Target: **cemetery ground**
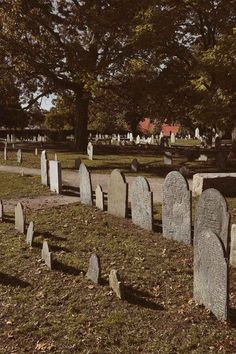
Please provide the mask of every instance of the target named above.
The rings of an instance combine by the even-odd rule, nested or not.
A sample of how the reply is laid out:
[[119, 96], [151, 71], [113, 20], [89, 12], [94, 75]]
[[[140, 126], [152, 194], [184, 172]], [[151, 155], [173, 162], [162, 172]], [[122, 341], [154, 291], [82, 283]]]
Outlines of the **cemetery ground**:
[[[18, 234], [14, 228], [14, 214], [7, 213], [5, 220], [0, 226], [1, 247], [0, 252], [0, 297], [1, 301], [0, 322], [0, 353], [8, 354], [13, 353], [131, 353], [236, 353], [236, 270], [230, 269], [230, 319], [228, 323], [218, 321], [205, 307], [197, 305], [192, 299], [193, 268], [192, 247], [162, 237], [160, 231], [160, 205], [155, 205], [155, 233], [146, 231], [132, 224], [131, 219], [120, 219], [96, 209], [77, 203], [43, 210], [27, 210], [27, 224], [33, 219], [35, 226], [35, 240], [32, 250], [26, 244], [24, 235]], [[0, 187], [6, 198], [21, 197], [21, 191], [24, 187], [24, 196], [36, 196], [38, 192], [47, 195], [46, 189], [40, 186], [39, 177], [25, 177], [1, 173]], [[94, 285], [85, 276], [88, 266], [90, 255], [95, 252], [100, 256], [102, 271], [102, 285]], [[108, 286], [108, 277], [111, 269], [118, 269], [125, 286], [125, 300], [119, 300]], [[50, 271], [41, 260], [41, 247], [44, 239], [48, 240], [50, 249], [53, 253], [54, 270]], [[232, 222], [236, 224], [236, 198], [228, 199]], [[11, 188], [15, 185], [19, 186], [18, 195], [16, 190]]]

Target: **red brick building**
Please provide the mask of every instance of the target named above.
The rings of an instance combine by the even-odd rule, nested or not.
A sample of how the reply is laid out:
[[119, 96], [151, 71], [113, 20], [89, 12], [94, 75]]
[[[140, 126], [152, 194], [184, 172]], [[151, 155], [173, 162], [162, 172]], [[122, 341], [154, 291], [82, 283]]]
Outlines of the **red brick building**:
[[[138, 130], [144, 134], [152, 134], [155, 132], [156, 128], [156, 124], [152, 122], [151, 121], [149, 118], [144, 118], [144, 120], [143, 121], [139, 123]], [[170, 136], [171, 133], [174, 133], [175, 135], [179, 132], [180, 128], [180, 124], [175, 124], [171, 125], [166, 123], [163, 123], [161, 127], [161, 131], [163, 132], [164, 136]]]

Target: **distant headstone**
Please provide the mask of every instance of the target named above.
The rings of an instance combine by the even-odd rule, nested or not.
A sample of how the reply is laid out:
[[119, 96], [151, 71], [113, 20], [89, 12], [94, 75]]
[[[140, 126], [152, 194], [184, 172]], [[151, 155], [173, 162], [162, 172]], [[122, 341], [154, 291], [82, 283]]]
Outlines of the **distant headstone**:
[[6, 162], [7, 158], [7, 148], [5, 145], [4, 150], [4, 159]]
[[25, 217], [23, 207], [21, 203], [18, 203], [15, 209], [15, 229], [20, 232], [23, 233], [25, 232]]
[[132, 219], [133, 223], [147, 230], [153, 230], [153, 195], [151, 191], [150, 192], [150, 187], [148, 182], [146, 178], [142, 177], [136, 177], [134, 181], [131, 186], [131, 209]]
[[91, 142], [89, 142], [87, 146], [87, 152], [89, 159], [89, 160], [93, 160], [93, 146]]
[[108, 213], [113, 215], [116, 216], [125, 218], [127, 216], [128, 204], [128, 185], [125, 180], [125, 176], [117, 169], [113, 170], [110, 176], [108, 186]]
[[49, 161], [49, 171], [50, 189], [51, 191], [56, 193], [59, 194], [61, 193], [62, 184], [61, 167], [61, 162], [51, 160], [53, 161]]
[[41, 255], [42, 261], [43, 259], [45, 263], [50, 270], [52, 269], [52, 254], [49, 250], [48, 242], [45, 240], [44, 239], [43, 243]]
[[165, 151], [164, 154], [164, 164], [167, 165], [172, 165], [172, 153], [168, 151]]
[[47, 158], [47, 154], [46, 150], [43, 150], [41, 154], [41, 183], [46, 186], [49, 185], [49, 166]]
[[139, 163], [137, 159], [136, 158], [132, 160], [131, 165], [131, 171], [135, 173], [137, 173], [139, 169]]
[[149, 143], [154, 144], [155, 143], [155, 139], [153, 133], [151, 136], [151, 142]]
[[133, 142], [133, 135], [131, 131], [129, 138], [130, 142]]
[[99, 257], [95, 254], [92, 254], [89, 261], [89, 266], [88, 270], [86, 274], [86, 277], [96, 284], [100, 284], [101, 282], [101, 270], [100, 261]]
[[137, 145], [140, 144], [140, 137], [141, 136], [137, 135], [135, 142]]
[[39, 149], [35, 148], [35, 156], [38, 156], [38, 150]]
[[230, 255], [230, 263], [232, 267], [236, 268], [236, 224], [233, 224], [231, 228], [231, 238]]
[[172, 131], [171, 136], [171, 144], [175, 144], [176, 140], [175, 135]]
[[218, 190], [211, 188], [204, 190], [201, 195], [196, 205], [195, 211], [194, 234], [194, 240], [201, 236], [206, 230], [210, 230], [219, 237], [225, 249], [225, 254], [228, 259], [229, 245], [229, 225], [230, 215], [229, 215], [226, 201], [222, 194]]
[[104, 209], [104, 195], [102, 189], [103, 188], [99, 185], [98, 184], [95, 191], [96, 199], [96, 207], [101, 210], [103, 211]]
[[56, 153], [55, 152], [54, 160], [57, 161], [58, 161], [58, 157]]
[[110, 271], [109, 278], [109, 285], [111, 289], [112, 289], [119, 299], [123, 300], [124, 298], [124, 288], [122, 282], [121, 282], [119, 274], [117, 270], [113, 269]]
[[81, 163], [79, 170], [79, 174], [80, 192], [80, 201], [82, 204], [91, 205], [93, 204], [92, 190], [92, 186], [90, 173], [87, 169], [84, 163]]
[[188, 182], [180, 173], [176, 171], [171, 171], [165, 179], [163, 187], [162, 221], [163, 233], [165, 237], [184, 242], [186, 244], [191, 244], [191, 212], [192, 208], [191, 199], [191, 193], [189, 190]]
[[201, 154], [198, 159], [198, 161], [207, 161], [208, 159], [207, 155], [203, 154]]
[[220, 239], [213, 231], [204, 229], [194, 240], [194, 283], [193, 287], [194, 299], [198, 304], [202, 304], [208, 309], [220, 320], [228, 320], [228, 309], [229, 305], [228, 300], [229, 295], [228, 272], [228, 264], [225, 255], [224, 247]]
[[22, 162], [22, 153], [21, 149], [18, 149], [17, 154], [17, 163], [21, 164]]
[[27, 232], [26, 239], [26, 243], [31, 247], [32, 247], [34, 234], [34, 226], [33, 221], [31, 221], [28, 227]]
[[4, 216], [4, 209], [2, 200], [0, 200], [0, 222], [3, 222]]
[[78, 170], [79, 170], [81, 164], [81, 160], [82, 159], [79, 158], [75, 159], [75, 169]]
[[196, 139], [200, 139], [200, 132], [198, 126], [195, 130], [195, 137]]

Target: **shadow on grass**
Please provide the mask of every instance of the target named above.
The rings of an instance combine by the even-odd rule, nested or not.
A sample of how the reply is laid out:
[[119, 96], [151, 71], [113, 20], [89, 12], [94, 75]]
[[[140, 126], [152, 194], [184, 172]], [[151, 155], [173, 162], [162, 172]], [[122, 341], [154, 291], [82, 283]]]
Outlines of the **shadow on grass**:
[[[50, 251], [55, 252], [59, 251], [58, 252], [62, 251], [66, 253], [70, 253], [71, 252], [68, 248], [62, 247], [55, 245], [49, 245], [49, 247]], [[38, 242], [33, 242], [33, 247], [40, 249], [42, 249], [42, 243]]]
[[150, 293], [142, 291], [126, 285], [127, 286], [124, 286], [125, 299], [128, 303], [140, 306], [146, 308], [150, 308], [148, 309], [163, 311], [164, 309], [165, 308], [161, 305], [149, 300], [150, 299], [152, 295]]
[[13, 217], [5, 216], [4, 214], [3, 221], [3, 222], [11, 224], [15, 224], [15, 218]]
[[49, 232], [45, 231], [46, 232], [41, 232], [35, 231], [34, 233], [34, 237], [44, 236], [43, 237], [45, 238], [58, 241], [65, 241], [68, 239], [64, 237], [60, 237], [56, 236]]
[[79, 188], [77, 187], [72, 186], [68, 185], [63, 185], [62, 188], [62, 190], [60, 194], [67, 196], [71, 196], [80, 197]]
[[84, 271], [81, 270], [71, 266], [69, 266], [57, 260], [53, 260], [53, 269], [60, 272], [71, 275], [81, 275], [81, 273], [84, 274]]
[[231, 327], [236, 328], [236, 308], [231, 308], [229, 311], [229, 320]]
[[153, 232], [162, 234], [162, 222], [159, 220], [154, 220], [153, 223]]
[[6, 285], [8, 285], [16, 287], [25, 288], [29, 286], [31, 284], [18, 278], [10, 275], [6, 274], [0, 272], [0, 284], [8, 286]]

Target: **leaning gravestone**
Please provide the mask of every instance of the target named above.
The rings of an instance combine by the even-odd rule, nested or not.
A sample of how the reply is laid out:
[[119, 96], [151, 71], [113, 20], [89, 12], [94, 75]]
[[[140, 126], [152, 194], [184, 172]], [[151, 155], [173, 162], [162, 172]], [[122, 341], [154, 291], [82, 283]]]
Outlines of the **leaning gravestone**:
[[20, 164], [22, 163], [22, 153], [21, 149], [18, 149], [17, 154], [17, 163]]
[[93, 146], [91, 142], [89, 142], [87, 146], [87, 152], [89, 159], [89, 160], [93, 160]]
[[95, 254], [92, 254], [89, 261], [89, 266], [88, 270], [86, 274], [86, 277], [96, 284], [100, 284], [101, 282], [101, 270], [100, 261], [99, 257]]
[[203, 230], [194, 241], [194, 283], [193, 288], [194, 298], [198, 304], [202, 304], [207, 308], [220, 320], [228, 320], [228, 310], [229, 284], [228, 263], [225, 257], [224, 247], [219, 237], [215, 233], [210, 230]]
[[110, 271], [109, 278], [109, 285], [111, 289], [112, 289], [119, 299], [124, 299], [124, 288], [122, 282], [121, 282], [119, 274], [117, 270], [113, 269]]
[[23, 207], [21, 203], [18, 203], [15, 209], [15, 229], [20, 232], [23, 233], [25, 232], [25, 217]]
[[125, 176], [117, 169], [113, 170], [110, 176], [108, 184], [108, 213], [113, 215], [116, 216], [125, 218], [127, 216], [128, 204], [128, 185], [125, 180]]
[[34, 234], [34, 226], [33, 221], [31, 221], [28, 227], [27, 232], [26, 239], [26, 243], [31, 247], [32, 247]]
[[213, 188], [209, 188], [204, 191], [199, 198], [196, 207], [195, 211], [194, 234], [194, 239], [196, 239], [202, 234], [204, 230], [210, 230], [216, 234], [221, 240], [224, 246], [225, 250], [226, 257], [228, 258], [229, 248], [229, 225], [230, 215], [229, 215], [226, 201], [222, 194], [217, 190]]
[[136, 158], [132, 160], [131, 165], [131, 171], [135, 173], [137, 173], [139, 169], [139, 163], [137, 159]]
[[165, 152], [164, 153], [164, 164], [167, 165], [172, 165], [172, 153], [167, 151]]
[[50, 189], [51, 191], [56, 193], [59, 194], [61, 193], [62, 184], [61, 169], [61, 164], [59, 161], [55, 161], [51, 160], [53, 161], [49, 161], [49, 171]]
[[82, 204], [91, 205], [93, 204], [92, 191], [92, 186], [90, 173], [87, 169], [84, 163], [81, 163], [79, 171], [79, 175], [80, 191], [80, 201]]
[[163, 187], [162, 219], [163, 235], [168, 238], [183, 242], [187, 244], [191, 244], [191, 208], [191, 193], [189, 190], [188, 182], [180, 173], [176, 171], [172, 171], [166, 176]]
[[49, 185], [49, 167], [47, 158], [47, 154], [46, 150], [43, 150], [41, 154], [41, 183], [46, 186]]
[[3, 203], [1, 199], [0, 202], [0, 222], [2, 222], [4, 218], [4, 212]]
[[43, 243], [41, 255], [42, 261], [43, 259], [45, 263], [50, 270], [52, 269], [52, 254], [49, 250], [48, 242], [45, 240], [44, 239]]
[[102, 189], [103, 188], [99, 185], [98, 184], [95, 191], [96, 199], [96, 207], [101, 210], [104, 211], [104, 195]]
[[231, 228], [231, 238], [230, 255], [230, 265], [235, 268], [236, 268], [236, 224], [233, 224]]
[[151, 191], [150, 192], [150, 187], [148, 182], [146, 178], [142, 177], [136, 177], [134, 181], [131, 186], [131, 209], [132, 219], [133, 223], [147, 230], [153, 230], [153, 195]]

